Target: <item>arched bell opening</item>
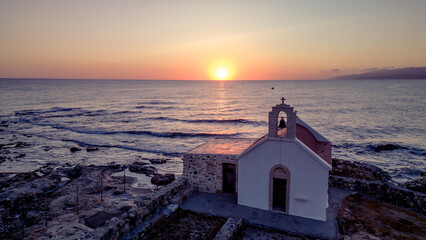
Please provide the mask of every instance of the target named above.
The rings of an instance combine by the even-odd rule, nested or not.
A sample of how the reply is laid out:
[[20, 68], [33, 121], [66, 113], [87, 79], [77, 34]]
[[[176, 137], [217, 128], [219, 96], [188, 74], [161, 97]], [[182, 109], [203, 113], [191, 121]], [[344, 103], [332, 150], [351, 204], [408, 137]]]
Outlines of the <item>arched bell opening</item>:
[[278, 115], [277, 124], [277, 136], [280, 137], [286, 137], [287, 135], [287, 115], [284, 111], [280, 111]]
[[[284, 103], [285, 98], [282, 98], [282, 103], [272, 107], [272, 111], [269, 112], [269, 124], [268, 135], [271, 137], [283, 137], [293, 139], [296, 137], [296, 121], [297, 117], [293, 107]], [[282, 120], [284, 120], [282, 124]]]

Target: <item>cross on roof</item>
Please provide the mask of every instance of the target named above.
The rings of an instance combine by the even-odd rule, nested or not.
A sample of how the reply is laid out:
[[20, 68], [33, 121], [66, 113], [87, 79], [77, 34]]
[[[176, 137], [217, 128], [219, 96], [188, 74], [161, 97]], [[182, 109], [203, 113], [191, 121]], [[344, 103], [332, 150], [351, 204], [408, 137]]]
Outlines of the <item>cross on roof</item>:
[[287, 100], [283, 97], [281, 99], [282, 101], [282, 103], [283, 105], [285, 100]]

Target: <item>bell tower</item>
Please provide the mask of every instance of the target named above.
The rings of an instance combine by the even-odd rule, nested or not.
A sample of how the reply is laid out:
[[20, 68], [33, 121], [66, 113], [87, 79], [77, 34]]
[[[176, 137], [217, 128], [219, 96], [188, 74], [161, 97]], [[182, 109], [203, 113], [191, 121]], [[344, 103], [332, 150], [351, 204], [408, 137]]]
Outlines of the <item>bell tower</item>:
[[[271, 112], [269, 112], [269, 125], [268, 136], [271, 137], [280, 137], [294, 139], [296, 136], [296, 127], [297, 111], [295, 111], [293, 107], [284, 103], [285, 99], [286, 100], [283, 96], [281, 99], [282, 103], [277, 105], [273, 107]], [[284, 129], [279, 129], [278, 127], [278, 123], [279, 119], [278, 119], [280, 112], [284, 112], [286, 114], [287, 118], [287, 122]]]

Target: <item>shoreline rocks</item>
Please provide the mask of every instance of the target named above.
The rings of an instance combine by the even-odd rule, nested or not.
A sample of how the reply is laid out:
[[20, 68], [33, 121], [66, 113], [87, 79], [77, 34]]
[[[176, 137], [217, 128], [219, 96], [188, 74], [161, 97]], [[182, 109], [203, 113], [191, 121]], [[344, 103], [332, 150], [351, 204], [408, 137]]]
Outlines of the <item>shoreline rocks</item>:
[[[192, 189], [184, 178], [177, 178], [172, 174], [158, 174], [155, 168], [148, 162], [139, 161], [132, 164], [137, 170], [152, 176], [151, 181], [160, 186], [164, 183], [169, 185], [152, 189], [139, 188], [126, 185], [126, 190], [123, 189], [123, 179], [110, 177], [114, 173], [122, 171], [128, 166], [117, 165], [93, 166], [48, 164], [33, 172], [12, 174], [8, 173], [0, 173], [0, 232], [6, 232], [4, 236], [18, 238], [65, 237], [60, 234], [70, 234], [77, 235], [83, 239], [115, 238], [135, 229], [154, 213], [168, 204], [180, 204], [184, 198], [192, 193]], [[410, 190], [392, 183], [389, 174], [377, 167], [362, 163], [333, 159], [334, 170], [330, 173], [330, 185], [354, 190], [372, 198], [425, 213], [425, 194]], [[175, 195], [182, 191], [184, 195]], [[121, 194], [114, 195], [119, 190]]]
[[81, 151], [81, 149], [76, 147], [71, 147], [70, 150], [70, 152], [75, 153], [73, 152]]
[[148, 163], [142, 162], [137, 161], [137, 162], [132, 163], [129, 167], [129, 171], [133, 172], [138, 173], [144, 174], [148, 176], [152, 176], [156, 174], [157, 172], [156, 168], [152, 166], [145, 166], [149, 164]]
[[149, 159], [149, 161], [153, 164], [163, 164], [167, 162], [169, 160], [167, 159]]
[[398, 145], [392, 144], [380, 144], [374, 147], [373, 145], [373, 150], [377, 152], [385, 151], [389, 151], [394, 150], [401, 148], [405, 149], [405, 148]]
[[397, 208], [391, 205], [382, 203], [375, 200], [367, 199], [359, 194], [355, 194], [348, 197], [344, 200], [338, 212], [337, 219], [340, 234], [342, 239], [423, 239], [426, 233], [426, 220], [422, 215], [403, 209]]
[[[354, 190], [368, 197], [405, 208], [411, 209], [417, 212], [424, 214], [426, 213], [426, 194], [400, 186], [391, 181], [391, 178], [389, 174], [383, 170], [375, 166], [369, 164], [337, 159], [333, 159], [333, 168], [329, 176], [329, 185], [332, 186], [345, 189]], [[417, 186], [423, 183], [423, 182], [418, 183], [411, 183]]]
[[[174, 202], [181, 203], [185, 197], [176, 195], [180, 191], [190, 187], [185, 179], [176, 181], [163, 187], [151, 189], [128, 185], [123, 190], [123, 178], [113, 178], [111, 174], [123, 171], [127, 166], [118, 165], [96, 166], [92, 165], [88, 166], [79, 165], [75, 166], [48, 164], [35, 171], [20, 173], [0, 173], [0, 232], [8, 239], [22, 239], [53, 238], [60, 239], [71, 235], [78, 236], [82, 239], [99, 239], [104, 237], [121, 235], [135, 227], [136, 222], [140, 223], [142, 219], [163, 206]], [[185, 196], [189, 195], [193, 191], [184, 191]], [[118, 190], [122, 194], [114, 194]], [[143, 198], [143, 202], [137, 201]]]
[[97, 151], [100, 149], [96, 147], [87, 147], [86, 150], [88, 152]]
[[426, 194], [426, 172], [423, 172], [420, 176], [419, 178], [403, 183], [399, 184], [402, 187], [407, 188], [414, 191], [420, 192]]
[[332, 161], [332, 170], [330, 171], [330, 175], [342, 176], [344, 177], [374, 181], [381, 181], [386, 182], [391, 180], [389, 173], [376, 166], [364, 163], [333, 158]]
[[167, 173], [165, 174], [155, 174], [151, 179], [151, 183], [155, 184], [156, 185], [163, 186], [161, 185], [166, 185], [174, 181], [175, 179], [175, 175], [173, 174]]

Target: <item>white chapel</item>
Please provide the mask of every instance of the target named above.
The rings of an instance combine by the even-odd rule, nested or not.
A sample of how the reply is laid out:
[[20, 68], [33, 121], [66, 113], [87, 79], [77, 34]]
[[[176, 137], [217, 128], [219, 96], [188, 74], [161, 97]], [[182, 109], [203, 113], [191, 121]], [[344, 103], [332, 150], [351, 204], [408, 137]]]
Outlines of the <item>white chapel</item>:
[[326, 209], [328, 205], [328, 178], [331, 167], [331, 142], [324, 137], [299, 118], [293, 107], [284, 103], [285, 99], [281, 98], [282, 103], [274, 106], [269, 114], [269, 122], [268, 133], [258, 139], [244, 138], [213, 139], [201, 145], [186, 153], [183, 157], [183, 174], [196, 189], [204, 192], [237, 194], [237, 204], [261, 209], [280, 212], [293, 215], [322, 221], [326, 221]]

